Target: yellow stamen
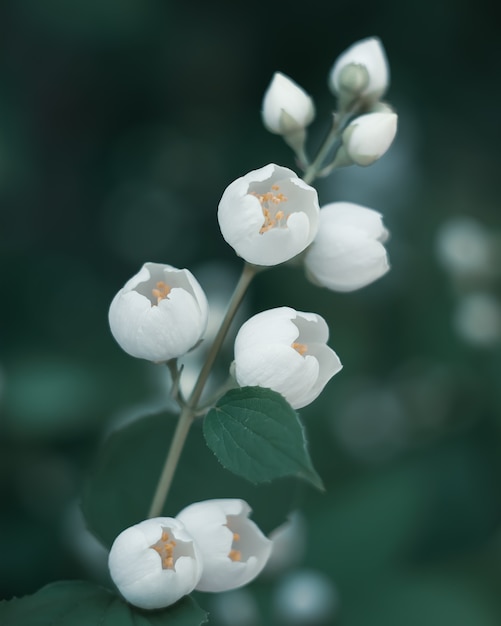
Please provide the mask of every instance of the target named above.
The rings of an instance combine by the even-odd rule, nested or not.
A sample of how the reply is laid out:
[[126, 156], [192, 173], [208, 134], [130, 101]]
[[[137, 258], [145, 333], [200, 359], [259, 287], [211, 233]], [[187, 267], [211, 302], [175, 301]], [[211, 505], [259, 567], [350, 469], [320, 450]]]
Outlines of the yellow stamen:
[[237, 562], [241, 561], [242, 556], [240, 551], [233, 549], [229, 551], [229, 557], [232, 561]]
[[156, 288], [152, 290], [152, 295], [157, 298], [157, 304], [163, 299], [167, 298], [172, 289], [169, 285], [162, 281], [158, 281], [156, 284]]
[[233, 541], [235, 541], [235, 542], [240, 540], [240, 535], [237, 533], [233, 533]]
[[302, 356], [304, 356], [307, 352], [308, 348], [307, 344], [298, 343], [294, 342], [291, 347], [295, 350]]
[[149, 547], [154, 550], [160, 555], [163, 569], [174, 569], [174, 559], [173, 552], [176, 545], [176, 540], [170, 540], [169, 535], [164, 529], [161, 538], [154, 544]]
[[[261, 194], [252, 191], [251, 194], [258, 198], [263, 212], [264, 220], [259, 232], [262, 234], [280, 225], [279, 222], [284, 219], [285, 215], [283, 210], [276, 211], [276, 207], [280, 204], [287, 201], [289, 199], [282, 193], [277, 193], [281, 187], [276, 184], [271, 186], [271, 191]], [[287, 220], [288, 215], [285, 219]]]

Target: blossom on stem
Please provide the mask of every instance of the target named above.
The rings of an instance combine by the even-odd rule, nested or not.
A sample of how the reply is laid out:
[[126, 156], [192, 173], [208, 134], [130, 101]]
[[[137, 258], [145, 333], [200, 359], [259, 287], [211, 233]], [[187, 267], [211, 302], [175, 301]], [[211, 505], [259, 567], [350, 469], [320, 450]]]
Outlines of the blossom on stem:
[[315, 110], [312, 98], [296, 83], [283, 73], [275, 72], [263, 100], [262, 117], [265, 127], [272, 133], [283, 135], [294, 133], [308, 126], [314, 118]]
[[215, 499], [195, 503], [182, 510], [177, 516], [198, 544], [203, 559], [203, 572], [196, 589], [200, 591], [211, 592], [225, 591], [243, 586], [255, 578], [265, 566], [271, 552], [272, 542], [267, 539], [255, 523], [249, 519], [251, 509], [245, 501], [238, 499]]
[[164, 362], [185, 354], [201, 340], [206, 329], [208, 317], [208, 306], [207, 299], [201, 287], [192, 274], [186, 269], [177, 269], [169, 265], [148, 262], [144, 264], [140, 271], [125, 284], [112, 301], [109, 312], [109, 321], [112, 334], [121, 347], [132, 356], [158, 362]]
[[312, 241], [317, 231], [319, 209], [317, 191], [305, 183], [291, 170], [274, 164], [270, 164], [259, 169], [252, 171], [231, 183], [224, 192], [219, 204], [218, 215], [219, 225], [224, 238], [237, 254], [251, 264], [266, 266], [272, 266], [289, 260], [304, 250]]
[[366, 166], [370, 165], [380, 158], [388, 149], [392, 143], [395, 137], [397, 129], [397, 115], [394, 113], [370, 113], [355, 118], [347, 127], [342, 134], [343, 146], [353, 162], [361, 166]]
[[341, 95], [346, 92], [373, 101], [379, 99], [387, 90], [389, 83], [389, 67], [384, 49], [379, 39], [375, 37], [370, 37], [357, 42], [351, 46], [337, 58], [329, 74], [329, 87], [334, 94]]
[[383, 244], [388, 238], [388, 233], [383, 224], [381, 214], [371, 209], [347, 202], [335, 202], [321, 208], [319, 230], [315, 239], [305, 255], [305, 265], [308, 278], [315, 283], [335, 291], [351, 291], [366, 286], [384, 275], [389, 269], [387, 253]]
[[200, 579], [202, 572], [202, 558], [196, 543], [179, 520], [168, 517], [159, 517], [146, 520], [128, 528], [118, 535], [113, 544], [109, 556], [109, 568], [111, 577], [124, 598], [133, 605], [145, 609], [157, 609], [169, 606], [194, 589]]
[[326, 384], [342, 367], [340, 360], [334, 351], [326, 345], [329, 333], [327, 324], [323, 318], [313, 313], [298, 312], [289, 307], [281, 307], [262, 312], [249, 319], [240, 329], [235, 340], [234, 373], [239, 386], [259, 386], [269, 388], [283, 395], [293, 408], [300, 408], [312, 402], [321, 392]]

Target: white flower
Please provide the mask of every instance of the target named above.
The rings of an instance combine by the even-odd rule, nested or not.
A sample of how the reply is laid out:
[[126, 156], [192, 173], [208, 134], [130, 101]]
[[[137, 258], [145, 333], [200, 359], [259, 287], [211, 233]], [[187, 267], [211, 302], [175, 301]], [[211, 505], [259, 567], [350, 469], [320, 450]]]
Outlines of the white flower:
[[353, 162], [361, 166], [367, 166], [373, 163], [385, 153], [393, 142], [397, 129], [397, 115], [394, 113], [371, 113], [357, 117], [351, 122], [342, 134], [344, 148]]
[[384, 94], [389, 84], [389, 67], [383, 46], [378, 38], [373, 37], [364, 39], [354, 44], [338, 57], [329, 74], [329, 87], [335, 94], [339, 94], [348, 88], [349, 77], [347, 75], [351, 70], [359, 67], [364, 68], [365, 79], [359, 90], [355, 89], [358, 94], [372, 100], [376, 100]]
[[265, 311], [252, 317], [240, 328], [235, 341], [235, 350], [234, 373], [239, 386], [259, 386], [269, 388], [283, 395], [293, 408], [300, 408], [312, 402], [320, 393], [326, 384], [342, 367], [340, 361], [335, 352], [326, 345], [329, 333], [328, 326], [323, 318], [313, 313], [298, 312], [288, 306]]
[[272, 542], [266, 538], [255, 523], [247, 518], [252, 510], [245, 501], [238, 499], [215, 499], [195, 503], [182, 510], [177, 517], [185, 526], [197, 543], [201, 552], [203, 561], [203, 574], [196, 588], [200, 591], [213, 592], [225, 591], [243, 586], [255, 578], [264, 567], [271, 552]]
[[274, 164], [270, 164], [233, 181], [225, 190], [219, 204], [218, 217], [220, 228], [224, 238], [237, 254], [251, 264], [266, 266], [276, 265], [294, 257], [304, 250], [312, 241], [317, 231], [319, 209], [317, 191], [305, 183], [291, 170]]
[[109, 312], [109, 321], [112, 334], [121, 347], [132, 356], [158, 362], [163, 362], [185, 354], [200, 341], [206, 329], [208, 316], [208, 306], [207, 299], [201, 287], [192, 274], [186, 269], [177, 269], [169, 265], [154, 263], [145, 263], [139, 272], [125, 284], [112, 301]]
[[315, 110], [311, 97], [294, 81], [280, 72], [276, 72], [264, 96], [262, 114], [263, 123], [270, 132], [282, 135], [296, 132], [308, 126], [314, 118]]
[[202, 561], [200, 552], [194, 540], [179, 520], [166, 516], [147, 520], [126, 529], [114, 540], [109, 556], [109, 568], [111, 577], [120, 592], [129, 603], [144, 609], [157, 609], [171, 605], [185, 595], [191, 593], [200, 579], [202, 572]]
[[335, 202], [321, 208], [319, 230], [315, 240], [308, 250], [304, 260], [308, 277], [315, 283], [336, 291], [351, 291], [367, 285], [384, 275], [389, 269], [388, 257], [383, 243], [388, 237], [388, 232], [383, 225], [381, 214], [371, 209], [347, 202]]

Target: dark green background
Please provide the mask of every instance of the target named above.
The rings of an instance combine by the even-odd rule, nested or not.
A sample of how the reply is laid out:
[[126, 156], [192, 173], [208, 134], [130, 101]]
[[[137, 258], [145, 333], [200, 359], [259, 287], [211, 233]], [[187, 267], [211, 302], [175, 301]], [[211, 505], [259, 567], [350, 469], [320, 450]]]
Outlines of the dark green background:
[[[220, 261], [238, 271], [239, 263], [220, 235], [214, 213], [223, 190], [234, 178], [271, 161], [293, 167], [293, 158], [280, 140], [262, 129], [259, 113], [263, 93], [275, 69], [289, 74], [315, 97], [319, 117], [312, 130], [311, 147], [319, 144], [333, 101], [326, 87], [326, 75], [336, 56], [355, 40], [375, 34], [382, 38], [391, 64], [392, 84], [388, 97], [399, 113], [399, 135], [389, 154], [372, 168], [344, 171], [319, 185], [320, 201], [355, 200], [382, 211], [390, 231], [391, 274], [374, 285], [354, 294], [335, 294], [312, 287], [299, 271], [282, 267], [258, 277], [249, 298], [249, 313], [281, 304], [322, 314], [331, 326], [331, 342], [345, 366], [316, 403], [302, 412], [310, 436], [312, 457], [328, 488], [324, 496], [305, 490], [298, 499], [307, 521], [308, 541], [303, 563], [330, 577], [342, 598], [339, 623], [348, 626], [496, 625], [501, 622], [500, 357], [498, 345], [478, 350], [460, 341], [451, 324], [457, 295], [434, 255], [437, 229], [453, 215], [472, 215], [495, 234], [499, 229], [499, 34], [487, 2], [322, 2], [186, 3], [149, 0], [4, 0], [0, 5], [0, 469], [0, 575], [4, 597], [29, 593], [55, 578], [93, 578], [75, 553], [66, 511], [77, 498], [106, 426], [130, 407], [162, 404], [161, 372], [152, 364], [133, 360], [117, 348], [107, 327], [107, 309], [114, 294], [146, 259], [203, 272], [206, 261]], [[266, 612], [277, 582], [268, 581], [253, 588]], [[200, 603], [210, 609], [211, 598], [201, 595]]]

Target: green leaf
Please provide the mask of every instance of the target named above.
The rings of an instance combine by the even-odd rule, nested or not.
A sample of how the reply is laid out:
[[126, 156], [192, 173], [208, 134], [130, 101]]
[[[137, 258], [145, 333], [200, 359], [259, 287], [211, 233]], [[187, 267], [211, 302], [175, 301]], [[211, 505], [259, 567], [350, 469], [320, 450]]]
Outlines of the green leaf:
[[186, 597], [175, 604], [165, 609], [154, 611], [145, 611], [127, 604], [120, 597], [108, 590], [86, 582], [70, 581], [61, 581], [46, 586], [33, 595], [0, 603], [0, 623], [4, 626], [152, 626], [200, 626], [207, 623], [207, 613], [200, 608], [192, 598]]
[[323, 489], [322, 481], [313, 467], [307, 448], [304, 430], [297, 414], [281, 395], [271, 390], [259, 387], [245, 387], [231, 390], [220, 399], [204, 420], [204, 433], [207, 444], [223, 466], [232, 472], [254, 483], [266, 482], [278, 477], [289, 476], [297, 476], [307, 480], [319, 489]]
[[[163, 413], [144, 417], [113, 432], [101, 447], [83, 490], [82, 510], [89, 528], [108, 548], [122, 530], [145, 519], [167, 454], [176, 424], [176, 416]], [[175, 516], [184, 507], [194, 502], [214, 498], [241, 498], [247, 501], [253, 509], [253, 518], [264, 531], [268, 532], [283, 523], [290, 508], [298, 506], [298, 489], [302, 484], [294, 478], [257, 487], [225, 470], [205, 444], [202, 434], [202, 425], [200, 420], [193, 424], [184, 449], [162, 515]]]

